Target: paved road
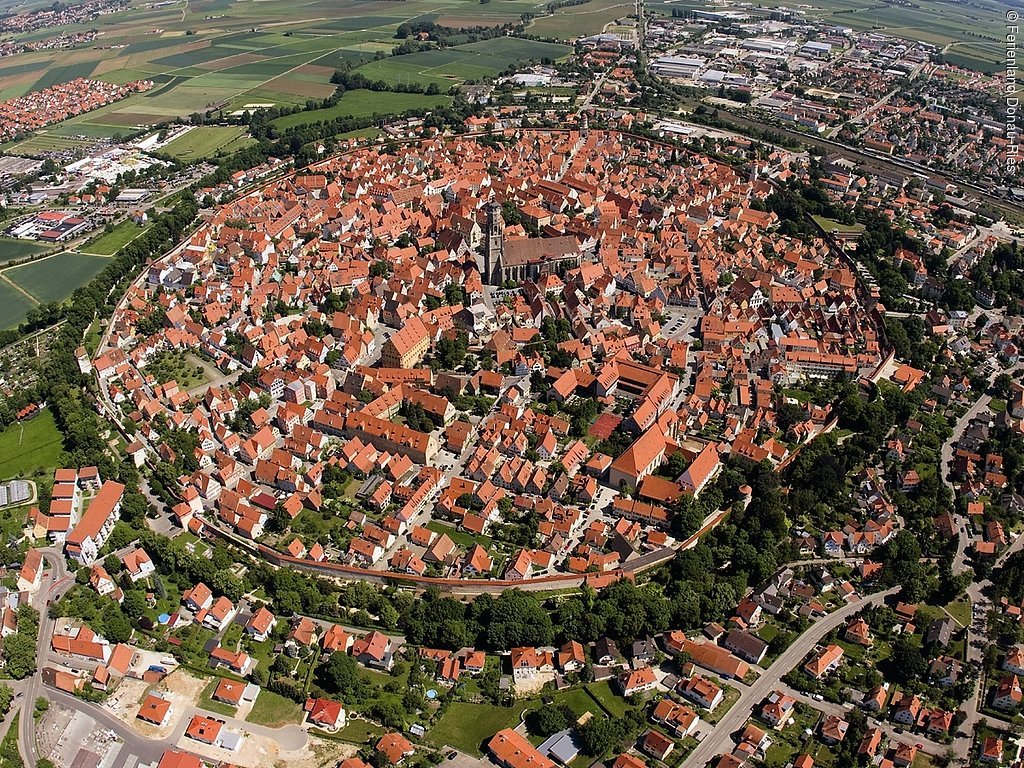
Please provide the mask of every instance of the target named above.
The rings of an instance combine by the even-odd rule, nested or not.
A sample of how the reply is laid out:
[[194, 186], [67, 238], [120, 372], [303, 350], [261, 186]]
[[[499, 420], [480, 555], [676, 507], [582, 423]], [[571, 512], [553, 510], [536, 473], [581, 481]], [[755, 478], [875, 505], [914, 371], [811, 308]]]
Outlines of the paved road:
[[[978, 706], [985, 691], [983, 687], [983, 676], [979, 674], [973, 693], [961, 706], [966, 717], [958, 730], [967, 735], [956, 739], [953, 746], [956, 756], [962, 760], [969, 760], [971, 753], [972, 741], [971, 737], [978, 722], [982, 717]], [[969, 664], [974, 664], [979, 671], [983, 669], [984, 645], [987, 641], [987, 619], [982, 618], [979, 631], [976, 631], [974, 622], [968, 627], [966, 635], [966, 659]], [[985, 594], [993, 584], [987, 579], [980, 582], [974, 582], [967, 588], [967, 595], [972, 605], [978, 605], [984, 610], [983, 617], [992, 607]], [[1024, 535], [1019, 535], [996, 561], [993, 572], [1001, 566], [1009, 556], [1024, 547]], [[991, 726], [1009, 731], [1013, 728], [1010, 723], [985, 714], [984, 718]], [[976, 639], [983, 645], [977, 647], [973, 644]]]
[[[940, 474], [944, 483], [956, 494], [956, 489], [949, 476], [956, 445], [972, 421], [987, 409], [992, 399], [986, 392], [973, 404], [968, 409], [955, 425], [951, 437], [942, 445], [940, 457]], [[971, 521], [964, 515], [960, 515], [954, 512], [953, 515], [958, 537], [957, 550], [953, 560], [952, 569], [955, 574], [961, 573], [966, 567], [966, 551], [970, 543]], [[1019, 363], [1005, 371], [1015, 378], [1024, 368], [1024, 363]], [[998, 368], [990, 374], [988, 382], [990, 386], [998, 375], [1005, 372]]]
[[[34, 702], [43, 692], [41, 672], [50, 654], [50, 639], [52, 635], [54, 622], [49, 616], [47, 607], [51, 601], [59, 600], [74, 583], [74, 577], [68, 573], [64, 557], [60, 550], [55, 548], [41, 549], [44, 560], [49, 564], [49, 569], [35, 598], [36, 606], [40, 612], [39, 630], [36, 655], [37, 669], [36, 673], [26, 681], [19, 722], [19, 749], [26, 764], [31, 768], [35, 765], [38, 758], [35, 734]], [[52, 692], [47, 690], [47, 697], [53, 700]]]
[[900, 590], [899, 586], [888, 590], [870, 595], [861, 600], [847, 604], [814, 624], [798, 637], [779, 657], [764, 674], [742, 692], [740, 697], [729, 711], [704, 738], [686, 760], [688, 765], [700, 768], [721, 753], [731, 751], [733, 733], [741, 728], [751, 714], [755, 706], [777, 687], [782, 677], [803, 661], [813, 647], [830, 632], [841, 625], [851, 616], [869, 606], [877, 604]]
[[[871, 719], [871, 725], [877, 725], [891, 741], [900, 741], [922, 745], [921, 749], [931, 755], [940, 756], [944, 755], [949, 748], [949, 745], [937, 742], [917, 734], [900, 733], [896, 731], [897, 726], [885, 721], [878, 721]], [[850, 708], [827, 701], [818, 701], [784, 683], [779, 683], [778, 688], [795, 699], [826, 715], [834, 715], [845, 718], [850, 713]]]

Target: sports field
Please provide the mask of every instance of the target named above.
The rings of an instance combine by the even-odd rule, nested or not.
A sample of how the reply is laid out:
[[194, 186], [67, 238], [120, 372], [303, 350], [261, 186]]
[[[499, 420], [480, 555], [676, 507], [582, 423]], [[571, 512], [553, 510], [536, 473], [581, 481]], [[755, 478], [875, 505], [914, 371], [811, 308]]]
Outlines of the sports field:
[[160, 151], [186, 163], [213, 156], [229, 147], [232, 151], [240, 148], [246, 144], [247, 131], [244, 127], [228, 126], [203, 126], [192, 129], [164, 147]]
[[66, 252], [55, 256], [6, 270], [2, 273], [3, 277], [9, 280], [36, 299], [40, 303], [60, 302], [67, 298], [75, 289], [84, 284], [101, 271], [110, 260], [106, 257]]

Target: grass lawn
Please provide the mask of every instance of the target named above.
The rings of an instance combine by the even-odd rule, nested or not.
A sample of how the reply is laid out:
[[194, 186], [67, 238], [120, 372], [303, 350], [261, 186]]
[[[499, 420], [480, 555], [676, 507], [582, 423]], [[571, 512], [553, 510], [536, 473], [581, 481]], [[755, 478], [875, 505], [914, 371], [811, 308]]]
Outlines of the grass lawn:
[[193, 129], [163, 147], [160, 152], [165, 153], [183, 162], [192, 162], [216, 155], [220, 151], [243, 137], [247, 132], [245, 128], [240, 126], [202, 126]]
[[129, 220], [126, 220], [113, 228], [110, 232], [105, 232], [101, 234], [94, 240], [81, 247], [82, 253], [110, 256], [119, 252], [121, 248], [149, 229], [149, 224], [140, 226]]
[[858, 233], [863, 231], [864, 225], [858, 224], [849, 225], [818, 215], [811, 217], [827, 232], [835, 230], [841, 233]]
[[198, 707], [208, 711], [227, 716], [233, 717], [236, 712], [236, 708], [222, 702], [213, 700], [211, 698], [216, 688], [220, 681], [220, 678], [214, 678], [204, 689], [199, 698], [197, 704]]
[[8, 542], [14, 539], [20, 538], [25, 525], [30, 507], [28, 506], [19, 506], [15, 507], [8, 507], [0, 510], [0, 542]]
[[338, 731], [335, 735], [339, 738], [352, 743], [361, 745], [378, 738], [385, 733], [385, 729], [375, 724], [362, 720], [349, 719], [345, 727]]
[[723, 686], [723, 700], [712, 713], [708, 713], [706, 718], [702, 712], [702, 716], [709, 723], [714, 724], [721, 720], [736, 703], [740, 697], [740, 693], [737, 689], [727, 686]]
[[517, 725], [524, 711], [528, 708], [532, 708], [533, 702], [522, 699], [509, 708], [486, 704], [473, 704], [462, 702], [454, 702], [429, 732], [428, 740], [439, 746], [450, 746], [472, 755], [479, 756], [483, 754], [481, 748], [483, 742], [499, 730]]
[[205, 369], [200, 362], [189, 354], [180, 350], [172, 350], [157, 353], [145, 366], [148, 373], [152, 373], [158, 382], [162, 384], [173, 380], [183, 389], [189, 389], [207, 382], [208, 378]]
[[971, 605], [969, 598], [963, 596], [945, 605], [945, 609], [960, 625], [965, 627], [970, 625], [972, 616]]
[[757, 632], [757, 636], [761, 638], [764, 642], [769, 643], [779, 634], [779, 628], [773, 621], [769, 621]]
[[63, 450], [62, 437], [55, 424], [53, 416], [49, 409], [45, 409], [34, 418], [28, 421], [11, 425], [0, 434], [0, 479], [7, 479], [39, 473], [48, 473], [54, 469]]
[[457, 530], [452, 526], [439, 521], [432, 520], [426, 523], [426, 527], [433, 532], [440, 534], [445, 534], [458, 546], [465, 549], [468, 549], [479, 543], [490, 551], [491, 539], [485, 536], [475, 536], [464, 531]]
[[613, 715], [617, 717], [623, 716], [629, 708], [624, 699], [612, 690], [609, 681], [602, 681], [586, 686], [589, 693], [608, 711]]
[[255, 724], [271, 727], [279, 727], [289, 724], [301, 722], [302, 716], [302, 711], [298, 704], [278, 694], [262, 688], [251, 711], [246, 720]]
[[577, 717], [582, 716], [585, 712], [589, 712], [598, 717], [603, 717], [604, 714], [597, 702], [590, 696], [584, 688], [578, 687], [574, 687], [553, 694], [552, 698], [556, 704], [563, 704], [569, 707]]
[[[14, 714], [7, 732], [0, 744], [0, 754], [17, 756], [18, 752], [18, 730], [20, 715], [20, 711], [16, 711]], [[21, 760], [13, 761], [0, 757], [0, 768], [13, 768], [17, 765], [22, 765]]]

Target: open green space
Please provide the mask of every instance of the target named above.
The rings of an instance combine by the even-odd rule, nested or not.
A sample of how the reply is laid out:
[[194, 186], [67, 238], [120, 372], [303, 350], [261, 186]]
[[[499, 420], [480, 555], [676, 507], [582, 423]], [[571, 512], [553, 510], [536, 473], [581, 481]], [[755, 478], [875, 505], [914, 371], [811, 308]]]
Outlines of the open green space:
[[192, 162], [212, 156], [245, 135], [247, 130], [243, 127], [229, 126], [202, 126], [191, 130], [163, 147], [160, 151], [170, 155], [183, 162]]
[[166, 383], [173, 380], [182, 388], [187, 389], [206, 383], [209, 379], [205, 368], [197, 358], [183, 350], [169, 350], [160, 352], [153, 356], [145, 366], [145, 371], [154, 376], [158, 383]]
[[16, 155], [23, 156], [37, 156], [47, 152], [74, 152], [78, 150], [84, 151], [94, 143], [93, 141], [61, 136], [43, 131], [19, 142], [11, 142], [3, 145], [2, 149]]
[[[368, 68], [366, 75], [392, 83], [410, 82], [437, 83], [444, 89], [466, 80], [492, 76], [514, 63], [562, 58], [570, 52], [569, 47], [518, 38], [502, 38], [399, 57], [388, 55], [398, 43], [394, 34], [401, 23], [415, 19], [453, 26], [487, 26], [517, 21], [522, 13], [538, 11], [534, 0], [509, 0], [481, 5], [477, 0], [405, 0], [401, 3], [358, 2], [341, 4], [330, 0], [306, 0], [298, 7], [284, 0], [194, 0], [191, 4], [125, 10], [103, 15], [88, 23], [66, 25], [65, 31], [94, 28], [103, 35], [102, 57], [90, 47], [19, 54], [0, 66], [0, 93], [3, 99], [82, 76], [118, 83], [151, 78], [157, 87], [46, 128], [48, 142], [24, 141], [18, 151], [32, 153], [77, 148], [75, 138], [108, 138], [167, 120], [213, 109], [237, 110], [248, 103], [300, 104], [331, 94], [331, 72], [343, 62]], [[245, 139], [219, 131], [206, 131], [170, 148], [170, 152], [187, 163], [226, 148], [238, 149]], [[372, 98], [349, 96], [345, 115], [393, 115], [415, 106], [405, 94], [385, 94]], [[580, 32], [602, 27], [607, 5], [623, 5], [620, 0], [594, 0], [564, 16], [580, 19]], [[52, 33], [39, 29], [18, 37], [23, 40], [42, 40]], [[381, 52], [387, 57], [380, 62], [372, 59]]]
[[472, 704], [464, 702], [454, 702], [431, 730], [428, 737], [431, 742], [439, 746], [449, 746], [472, 755], [479, 756], [483, 754], [482, 745], [484, 741], [498, 731], [518, 724], [524, 712], [532, 707], [528, 700], [518, 700], [511, 708], [487, 704]]
[[93, 60], [49, 68], [45, 70], [39, 79], [32, 86], [31, 91], [38, 91], [80, 78], [89, 78], [98, 61]]
[[425, 86], [434, 83], [446, 90], [453, 84], [497, 75], [511, 65], [529, 61], [558, 60], [571, 53], [571, 49], [565, 46], [516, 38], [499, 38], [445, 49], [437, 49], [379, 60], [361, 66], [354, 70], [372, 80], [382, 80], [389, 84], [419, 83]]
[[815, 214], [812, 218], [827, 232], [835, 230], [841, 233], [858, 233], [863, 231], [864, 226], [858, 223], [849, 225]]
[[949, 615], [963, 627], [969, 626], [972, 618], [971, 603], [969, 598], [965, 595], [950, 602], [944, 608]]
[[451, 101], [449, 96], [382, 92], [363, 90], [347, 91], [333, 107], [288, 115], [275, 119], [272, 124], [282, 130], [298, 126], [347, 117], [367, 117], [375, 115], [393, 115], [416, 109], [433, 109], [447, 104]]
[[127, 220], [114, 227], [112, 231], [103, 233], [94, 240], [80, 247], [80, 251], [85, 254], [93, 254], [107, 256], [115, 255], [123, 247], [148, 229], [148, 225], [141, 226], [129, 220]]
[[605, 25], [624, 17], [628, 16], [634, 12], [635, 6], [622, 0], [592, 0], [580, 6], [568, 6], [557, 9], [552, 15], [535, 18], [528, 26], [526, 32], [540, 36], [571, 40], [579, 36], [593, 34], [603, 31]]
[[572, 687], [559, 692], [545, 691], [542, 696], [518, 700], [510, 707], [476, 703], [453, 702], [428, 734], [428, 740], [437, 746], [449, 746], [473, 755], [481, 755], [483, 742], [500, 729], [517, 726], [526, 714], [545, 705], [548, 700], [555, 705], [565, 705], [578, 717], [588, 712], [598, 718], [607, 717], [602, 705], [618, 715], [624, 714], [629, 708], [624, 699], [613, 693], [608, 683], [604, 681], [584, 687]]
[[246, 721], [256, 724], [274, 728], [300, 722], [302, 718], [302, 711], [297, 703], [274, 692], [264, 688], [260, 692]]
[[0, 480], [51, 472], [56, 466], [63, 449], [62, 437], [56, 426], [52, 413], [48, 409], [44, 409], [35, 417], [26, 421], [9, 425], [4, 431], [0, 432]]
[[106, 257], [68, 252], [3, 271], [3, 276], [31, 295], [41, 303], [59, 302], [69, 297], [74, 290], [87, 282], [104, 268], [109, 261]]
[[30, 508], [29, 506], [19, 506], [15, 507], [6, 507], [0, 511], [0, 536], [2, 536], [2, 541], [7, 542], [19, 539], [21, 536], [27, 521]]
[[610, 682], [606, 680], [594, 683], [587, 688], [590, 694], [599, 702], [602, 707], [616, 717], [621, 717], [629, 708], [624, 699], [612, 690]]
[[384, 728], [371, 722], [349, 718], [344, 728], [340, 729], [335, 735], [342, 740], [361, 745], [378, 738], [385, 732]]

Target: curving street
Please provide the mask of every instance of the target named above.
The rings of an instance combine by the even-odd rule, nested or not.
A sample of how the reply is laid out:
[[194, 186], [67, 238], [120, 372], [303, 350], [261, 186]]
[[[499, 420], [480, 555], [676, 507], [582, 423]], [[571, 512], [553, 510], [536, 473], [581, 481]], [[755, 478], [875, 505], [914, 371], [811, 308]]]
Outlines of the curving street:
[[842, 607], [818, 621], [794, 640], [791, 644], [753, 684], [744, 687], [740, 697], [726, 714], [710, 731], [687, 758], [685, 763], [700, 768], [721, 753], [731, 751], [733, 745], [732, 734], [741, 728], [750, 717], [753, 710], [770, 692], [779, 686], [782, 677], [799, 664], [822, 638], [841, 625], [851, 616], [869, 606], [877, 604], [900, 591], [898, 586], [882, 592], [875, 593]]

